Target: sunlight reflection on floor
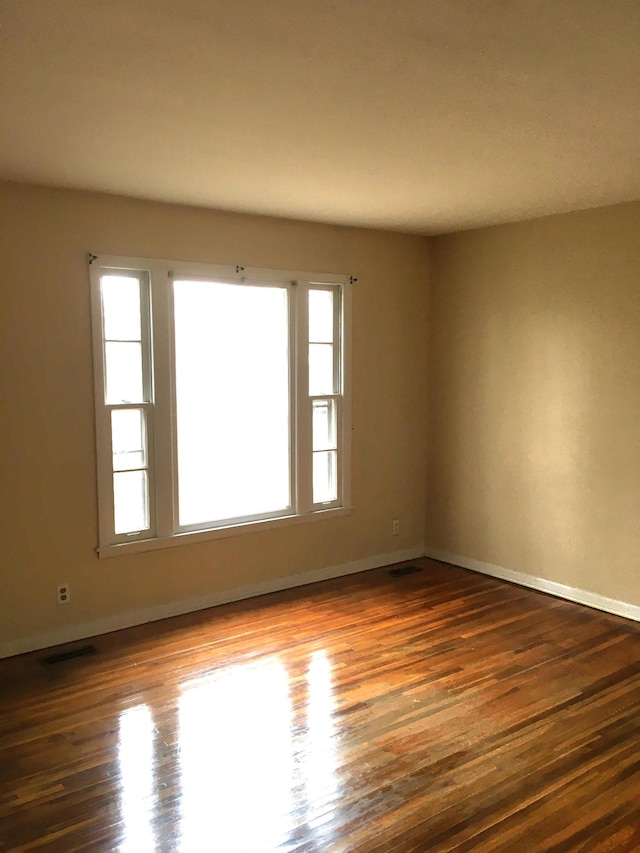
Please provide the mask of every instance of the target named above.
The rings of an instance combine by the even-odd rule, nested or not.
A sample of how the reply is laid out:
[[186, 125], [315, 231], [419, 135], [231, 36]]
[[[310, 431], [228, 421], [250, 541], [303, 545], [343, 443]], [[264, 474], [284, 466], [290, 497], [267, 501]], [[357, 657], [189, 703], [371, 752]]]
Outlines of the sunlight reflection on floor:
[[[297, 827], [302, 824], [313, 830], [319, 840], [323, 838], [334, 813], [338, 793], [336, 741], [331, 665], [324, 650], [312, 653], [303, 679], [295, 684], [299, 716], [295, 718], [291, 695], [294, 688], [285, 664], [278, 657], [232, 666], [182, 686], [177, 703], [177, 741], [171, 761], [175, 762], [180, 816], [177, 845], [180, 850], [188, 852], [219, 850], [229, 853], [285, 848]], [[159, 754], [154, 739], [159, 736], [148, 704], [141, 704], [122, 712], [120, 719], [119, 760], [122, 784], [121, 811], [126, 837], [120, 851], [142, 853], [158, 849], [152, 825], [158, 797], [154, 787], [155, 763]]]

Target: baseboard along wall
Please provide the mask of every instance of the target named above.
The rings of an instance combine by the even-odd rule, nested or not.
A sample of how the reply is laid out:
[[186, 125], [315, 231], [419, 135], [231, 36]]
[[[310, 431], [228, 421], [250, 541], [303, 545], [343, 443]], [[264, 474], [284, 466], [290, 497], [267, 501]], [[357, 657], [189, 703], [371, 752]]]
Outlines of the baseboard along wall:
[[425, 557], [484, 574], [606, 612], [640, 622], [640, 606], [495, 565], [438, 549], [419, 547], [376, 555], [347, 563], [239, 587], [219, 593], [167, 603], [144, 609], [122, 613], [94, 621], [80, 623], [49, 632], [0, 643], [0, 659], [81, 640], [118, 630], [200, 610], [269, 593], [357, 573], [418, 558]]
[[357, 573], [422, 557], [424, 553], [424, 545], [413, 548], [372, 556], [347, 563], [242, 586], [219, 593], [162, 604], [143, 609], [121, 613], [101, 619], [72, 625], [53, 631], [0, 643], [0, 659], [32, 651], [40, 650], [151, 622], [269, 593]]
[[426, 557], [484, 574], [552, 595], [557, 597], [640, 622], [640, 606], [604, 596], [585, 590], [568, 586], [559, 583], [445, 551], [428, 547], [425, 552]]

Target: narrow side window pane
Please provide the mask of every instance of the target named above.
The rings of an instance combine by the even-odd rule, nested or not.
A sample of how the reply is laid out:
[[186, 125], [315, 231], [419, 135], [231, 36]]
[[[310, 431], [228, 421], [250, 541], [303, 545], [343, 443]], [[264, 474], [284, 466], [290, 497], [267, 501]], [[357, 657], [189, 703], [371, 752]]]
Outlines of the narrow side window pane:
[[143, 411], [139, 409], [118, 409], [111, 412], [113, 467], [113, 471], [121, 471], [142, 468], [146, 467], [146, 431]]
[[101, 280], [101, 289], [103, 313], [104, 333], [105, 340], [121, 340], [128, 341], [141, 339], [140, 281], [137, 277], [122, 275], [102, 275]]
[[144, 399], [143, 392], [142, 344], [134, 342], [105, 341], [106, 390], [106, 403], [111, 404], [140, 402]]
[[204, 281], [175, 280], [174, 287], [175, 349], [179, 525], [190, 526], [286, 510], [290, 505], [290, 427], [288, 293], [285, 287], [258, 286]]
[[312, 405], [313, 445], [313, 451], [336, 449], [335, 409], [335, 400], [313, 400]]
[[333, 501], [337, 499], [337, 455], [336, 451], [322, 451], [313, 453], [313, 504], [329, 502]]
[[332, 343], [334, 339], [334, 294], [332, 290], [321, 290], [309, 289], [309, 341], [316, 343]]
[[148, 478], [146, 471], [126, 471], [114, 473], [114, 521], [115, 533], [119, 534], [135, 532], [149, 528], [149, 511]]
[[309, 395], [315, 396], [335, 393], [334, 366], [334, 346], [331, 344], [310, 344], [309, 349]]

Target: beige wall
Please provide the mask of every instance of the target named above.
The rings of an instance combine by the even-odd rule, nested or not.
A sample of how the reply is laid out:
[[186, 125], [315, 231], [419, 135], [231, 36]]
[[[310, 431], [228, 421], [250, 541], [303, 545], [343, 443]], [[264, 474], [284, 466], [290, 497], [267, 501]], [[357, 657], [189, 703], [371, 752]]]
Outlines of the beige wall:
[[[0, 493], [1, 553], [0, 654], [29, 645], [28, 639], [81, 633], [86, 626], [131, 611], [140, 611], [286, 576], [421, 546], [424, 537], [426, 440], [426, 358], [427, 244], [423, 238], [228, 214], [93, 194], [0, 184], [0, 346], [2, 369], [0, 378], [2, 470]], [[97, 523], [89, 293], [87, 251], [126, 255], [353, 274], [358, 277], [353, 300], [353, 513], [348, 517], [105, 560], [96, 559]], [[71, 584], [72, 602], [63, 608], [56, 605], [56, 585], [65, 580]], [[401, 518], [401, 536], [391, 538], [391, 519]]]
[[[231, 591], [240, 587], [423, 546], [425, 512], [427, 546], [640, 605], [636, 565], [640, 536], [640, 203], [624, 205], [435, 238], [430, 242], [431, 284], [427, 289], [427, 241], [417, 237], [222, 213], [107, 196], [0, 183], [0, 347], [1, 537], [0, 656], [49, 638], [83, 634], [87, 626]], [[349, 517], [98, 561], [89, 297], [87, 251], [357, 274], [353, 303], [353, 513]], [[73, 601], [66, 608], [55, 605], [56, 584], [70, 581]], [[391, 537], [391, 518], [401, 518], [401, 536]]]
[[431, 242], [427, 546], [640, 605], [640, 226], [639, 202], [441, 237]]

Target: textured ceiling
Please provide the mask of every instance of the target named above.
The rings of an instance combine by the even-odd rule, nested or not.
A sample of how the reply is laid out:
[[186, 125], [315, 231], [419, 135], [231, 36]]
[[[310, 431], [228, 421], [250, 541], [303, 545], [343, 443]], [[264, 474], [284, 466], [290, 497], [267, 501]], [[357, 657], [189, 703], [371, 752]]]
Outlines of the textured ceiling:
[[640, 0], [0, 0], [0, 177], [300, 219], [434, 233], [640, 198]]

